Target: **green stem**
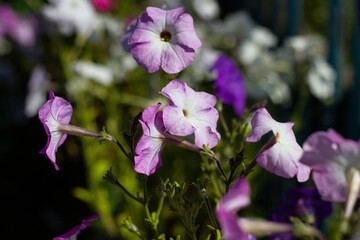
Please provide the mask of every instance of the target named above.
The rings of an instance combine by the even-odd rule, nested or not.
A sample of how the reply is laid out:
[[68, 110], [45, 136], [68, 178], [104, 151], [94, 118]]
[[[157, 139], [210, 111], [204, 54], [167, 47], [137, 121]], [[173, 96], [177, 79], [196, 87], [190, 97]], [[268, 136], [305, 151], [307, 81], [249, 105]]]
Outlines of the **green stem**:
[[210, 203], [208, 198], [206, 194], [204, 197], [203, 195], [204, 201], [205, 201], [207, 210], [210, 217], [210, 219], [213, 225], [216, 229], [219, 229], [216, 219], [214, 215], [213, 210]]

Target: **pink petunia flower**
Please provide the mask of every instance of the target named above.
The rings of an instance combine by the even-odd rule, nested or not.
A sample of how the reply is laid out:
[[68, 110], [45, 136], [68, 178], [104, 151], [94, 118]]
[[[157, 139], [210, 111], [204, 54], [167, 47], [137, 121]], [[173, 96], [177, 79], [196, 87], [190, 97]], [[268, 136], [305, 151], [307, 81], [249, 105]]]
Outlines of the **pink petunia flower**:
[[186, 136], [194, 133], [195, 137], [195, 145], [202, 148], [204, 144], [212, 148], [217, 145], [221, 137], [216, 129], [217, 121], [219, 117], [218, 111], [214, 107], [216, 103], [216, 97], [205, 92], [196, 92], [185, 83], [177, 79], [173, 80], [162, 89], [160, 93], [171, 100], [171, 103], [165, 106], [163, 110], [163, 117], [166, 130], [173, 135]]
[[160, 67], [166, 72], [171, 74], [180, 72], [190, 64], [194, 59], [196, 55], [194, 49], [199, 49], [202, 44], [195, 32], [192, 18], [189, 14], [183, 13], [186, 7], [180, 7], [170, 10], [165, 10], [154, 7], [147, 7], [146, 12], [142, 13], [137, 20], [136, 25], [128, 39], [128, 43], [131, 47], [131, 54], [138, 63], [141, 66], [151, 73], [157, 71]]
[[313, 171], [312, 177], [319, 192], [323, 199], [329, 201], [343, 202], [347, 200], [347, 205], [344, 216], [349, 217], [355, 204], [356, 200], [359, 196], [360, 184], [359, 180], [360, 174], [359, 160], [360, 158], [360, 147], [359, 143], [351, 140], [345, 139], [334, 130], [330, 129], [328, 132], [320, 131], [316, 132], [309, 136], [303, 145], [304, 153], [300, 161], [310, 167]]
[[216, 213], [220, 223], [224, 239], [235, 239], [244, 240], [249, 238], [248, 234], [241, 229], [238, 223], [238, 218], [236, 212], [246, 207], [250, 204], [250, 187], [247, 181], [243, 178], [239, 178], [235, 184], [231, 188], [228, 192], [220, 201], [217, 206]]
[[48, 157], [54, 165], [56, 170], [60, 170], [56, 164], [56, 158], [55, 154], [57, 151], [58, 147], [62, 145], [66, 138], [68, 134], [79, 136], [86, 136], [98, 138], [102, 137], [102, 135], [76, 126], [69, 125], [71, 118], [73, 112], [72, 107], [69, 102], [60, 97], [56, 97], [53, 92], [49, 92], [49, 99], [39, 110], [39, 118], [43, 125], [48, 136], [47, 142], [44, 148], [40, 152]]
[[274, 120], [265, 108], [260, 108], [255, 113], [251, 121], [252, 129], [252, 133], [246, 138], [247, 142], [255, 142], [259, 141], [261, 137], [271, 131], [272, 131], [274, 135], [256, 158], [257, 164], [269, 171], [279, 176], [287, 178], [291, 178], [297, 175], [297, 180], [300, 182], [304, 182], [308, 180], [310, 172], [310, 168], [299, 161], [302, 155], [303, 151], [297, 142], [294, 134], [292, 130], [294, 123], [290, 122], [285, 123], [281, 123]]
[[91, 225], [90, 222], [96, 220], [99, 216], [99, 214], [96, 214], [87, 219], [83, 220], [81, 224], [76, 226], [72, 229], [69, 231], [65, 233], [60, 236], [53, 238], [53, 240], [75, 240], [77, 239], [77, 235], [83, 230]]
[[219, 202], [216, 209], [216, 214], [221, 226], [222, 231], [223, 239], [228, 240], [243, 240], [256, 239], [253, 234], [289, 233], [294, 230], [293, 226], [289, 224], [279, 223], [269, 221], [254, 219], [245, 218], [241, 218], [237, 216], [236, 212], [246, 207], [250, 204], [250, 187], [248, 183], [245, 178], [239, 178], [236, 182], [224, 196]]

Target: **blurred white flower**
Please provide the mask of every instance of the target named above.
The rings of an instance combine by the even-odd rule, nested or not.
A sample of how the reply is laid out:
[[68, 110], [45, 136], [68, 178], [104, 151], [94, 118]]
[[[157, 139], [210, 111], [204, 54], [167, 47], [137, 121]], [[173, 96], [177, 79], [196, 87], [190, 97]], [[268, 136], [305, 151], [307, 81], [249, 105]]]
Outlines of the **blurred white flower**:
[[309, 86], [311, 93], [315, 96], [321, 100], [325, 100], [330, 99], [333, 95], [335, 91], [336, 72], [326, 61], [323, 57], [318, 57], [313, 61], [307, 77], [307, 82]]
[[290, 53], [292, 59], [290, 60], [295, 61], [303, 61], [308, 60], [315, 57], [321, 56], [325, 54], [325, 40], [319, 35], [314, 35], [302, 36], [298, 35], [300, 36], [294, 36], [286, 39], [284, 43], [284, 49], [286, 49], [291, 52]]
[[192, 6], [193, 8], [196, 12], [202, 19], [207, 20], [207, 21], [212, 20], [219, 16], [220, 10], [218, 2], [215, 0], [193, 0], [192, 2]]
[[28, 92], [25, 99], [25, 116], [30, 118], [36, 115], [37, 115], [38, 111], [43, 104], [47, 101], [47, 95], [50, 82], [48, 75], [45, 70], [43, 66], [39, 65], [37, 65], [33, 70], [31, 74], [31, 76], [28, 83]]
[[114, 78], [113, 74], [111, 70], [108, 66], [99, 64], [93, 62], [87, 61], [76, 61], [73, 65], [73, 67], [74, 71], [82, 77], [87, 79], [91, 79], [102, 85], [107, 86], [113, 83]]
[[249, 39], [255, 43], [262, 47], [268, 48], [276, 46], [278, 40], [276, 36], [268, 29], [264, 27], [256, 26], [258, 27], [253, 28], [249, 34]]
[[215, 38], [218, 34], [222, 37], [231, 37], [231, 36], [236, 38], [236, 41], [240, 40], [244, 40], [248, 33], [253, 29], [255, 25], [251, 18], [247, 12], [240, 11], [233, 13], [225, 17], [224, 21], [217, 21], [210, 25], [215, 35], [214, 36]]
[[255, 43], [251, 41], [247, 40], [245, 41], [243, 41], [239, 46], [237, 50], [237, 55], [238, 59], [242, 64], [247, 65], [253, 64], [260, 56], [261, 58], [261, 48]]
[[86, 0], [49, 0], [50, 4], [46, 6], [41, 10], [46, 18], [57, 23], [59, 25], [60, 31], [64, 34], [70, 34], [76, 32], [81, 35], [88, 35], [98, 24], [98, 20], [96, 12], [93, 6], [90, 1]]

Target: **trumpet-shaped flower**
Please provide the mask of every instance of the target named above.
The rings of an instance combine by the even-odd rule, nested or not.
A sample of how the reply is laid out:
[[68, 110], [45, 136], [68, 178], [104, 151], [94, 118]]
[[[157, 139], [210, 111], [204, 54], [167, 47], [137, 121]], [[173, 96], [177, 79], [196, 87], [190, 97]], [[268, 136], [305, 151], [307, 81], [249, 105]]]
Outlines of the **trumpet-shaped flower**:
[[251, 121], [252, 128], [252, 132], [247, 138], [247, 142], [255, 142], [259, 141], [261, 137], [271, 131], [273, 132], [274, 136], [256, 158], [257, 163], [262, 167], [271, 172], [279, 176], [287, 178], [291, 178], [296, 175], [299, 182], [307, 181], [310, 173], [310, 168], [299, 161], [302, 155], [303, 151], [297, 142], [294, 134], [292, 130], [294, 123], [290, 122], [285, 123], [281, 123], [274, 120], [265, 108], [260, 108], [255, 113]]
[[218, 111], [214, 107], [216, 103], [216, 97], [205, 92], [196, 92], [185, 83], [177, 79], [175, 79], [163, 88], [160, 93], [170, 99], [171, 103], [165, 106], [163, 110], [163, 115], [164, 125], [167, 131], [172, 134], [182, 136], [186, 136], [194, 133], [195, 137], [195, 145], [201, 148], [205, 144], [212, 148], [217, 145], [220, 140], [221, 136], [216, 130], [217, 121], [219, 117]]
[[137, 20], [136, 25], [133, 30], [131, 35], [128, 40], [128, 44], [131, 45], [131, 54], [138, 63], [141, 66], [151, 73], [156, 71], [161, 67], [166, 73], [178, 73], [189, 65], [194, 59], [196, 55], [194, 49], [200, 48], [202, 44], [195, 32], [192, 18], [189, 14], [183, 13], [185, 8], [184, 7], [180, 7], [170, 10], [165, 10], [154, 7], [147, 7], [146, 12], [142, 13]]
[[224, 103], [228, 104], [232, 104], [235, 110], [238, 115], [242, 115], [244, 112], [246, 101], [246, 92], [243, 78], [240, 72], [234, 63], [231, 59], [224, 55], [220, 55], [210, 70], [217, 72], [217, 76], [215, 82], [216, 95], [221, 99], [222, 99]]
[[293, 232], [293, 226], [288, 224], [279, 223], [255, 219], [239, 218], [235, 212], [244, 208], [250, 204], [250, 188], [248, 182], [243, 178], [239, 178], [237, 181], [226, 194], [219, 202], [217, 206], [216, 213], [220, 223], [222, 230], [223, 238], [227, 240], [244, 240], [257, 239], [251, 234], [260, 234], [283, 233]]
[[49, 96], [49, 100], [40, 108], [39, 113], [39, 118], [43, 125], [48, 136], [47, 142], [44, 148], [39, 152], [47, 155], [46, 156], [51, 160], [57, 170], [60, 170], [56, 164], [56, 158], [55, 154], [57, 151], [58, 147], [62, 145], [68, 135], [58, 130], [60, 126], [69, 124], [73, 112], [72, 107], [69, 102], [60, 97], [55, 97], [54, 93], [50, 91]]
[[143, 134], [138, 143], [135, 150], [136, 155], [134, 159], [135, 161], [135, 171], [148, 175], [152, 174], [162, 165], [161, 158], [161, 152], [163, 148], [165, 136], [160, 132], [163, 128], [162, 117], [162, 112], [156, 113], [161, 104], [161, 103], [156, 104], [158, 105], [151, 106], [145, 109], [142, 114], [142, 120], [139, 120], [141, 124], [143, 130]]
[[83, 230], [91, 225], [90, 222], [91, 221], [96, 220], [99, 216], [99, 214], [96, 214], [87, 219], [83, 220], [81, 224], [74, 227], [74, 228], [69, 231], [65, 233], [60, 236], [53, 238], [53, 240], [75, 240], [77, 239], [77, 235]]
[[250, 188], [248, 182], [243, 178], [239, 178], [229, 191], [220, 201], [218, 205], [216, 210], [216, 214], [220, 222], [224, 239], [229, 240], [229, 239], [248, 240], [249, 238], [248, 234], [242, 230], [237, 222], [238, 216], [237, 218], [236, 212], [241, 209], [244, 208], [250, 204]]
[[345, 139], [332, 129], [327, 132], [322, 131], [316, 132], [309, 136], [303, 145], [304, 153], [300, 161], [304, 164], [308, 165], [313, 171], [312, 177], [320, 194], [324, 200], [342, 202], [346, 200], [347, 195], [347, 191], [350, 186], [350, 178], [352, 169], [360, 170], [360, 147], [359, 143], [354, 141]]
[[58, 147], [62, 145], [66, 138], [68, 134], [78, 136], [85, 136], [99, 138], [103, 135], [75, 126], [69, 124], [73, 110], [69, 102], [60, 97], [56, 97], [53, 92], [49, 92], [49, 99], [39, 110], [39, 118], [43, 125], [48, 136], [47, 142], [44, 148], [40, 152], [48, 157], [54, 165], [56, 170], [60, 170], [56, 164], [56, 158], [55, 154], [57, 151]]

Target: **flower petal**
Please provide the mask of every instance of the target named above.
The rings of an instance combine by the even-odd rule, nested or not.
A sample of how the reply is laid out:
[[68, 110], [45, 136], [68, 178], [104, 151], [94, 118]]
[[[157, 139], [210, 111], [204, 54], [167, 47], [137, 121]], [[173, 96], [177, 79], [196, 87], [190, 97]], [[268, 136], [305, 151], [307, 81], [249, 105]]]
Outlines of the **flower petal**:
[[164, 71], [171, 74], [177, 73], [181, 71], [185, 68], [191, 63], [192, 63], [195, 58], [196, 55], [194, 49], [188, 47], [184, 45], [177, 45], [171, 43], [171, 42], [169, 43], [163, 43], [163, 45], [161, 57], [161, 66]]
[[161, 62], [161, 55], [162, 51], [161, 47], [162, 43], [160, 41], [158, 42], [146, 42], [142, 43], [134, 44], [131, 49], [131, 53], [133, 57], [140, 66], [141, 66], [150, 73], [154, 72], [158, 70], [159, 70]]
[[251, 120], [252, 129], [251, 133], [246, 139], [247, 142], [255, 142], [259, 141], [262, 136], [266, 134], [274, 128], [275, 128], [277, 122], [272, 118], [268, 111], [264, 108], [261, 108], [256, 111]]
[[185, 83], [178, 79], [175, 79], [170, 82], [161, 90], [160, 94], [161, 94], [170, 99], [174, 105], [178, 106], [178, 107], [182, 108], [185, 106], [187, 91], [189, 91], [189, 89], [185, 86], [187, 86]]
[[301, 150], [299, 153], [298, 149], [289, 149], [285, 147], [278, 143], [272, 146], [272, 147], [257, 156], [256, 160], [259, 165], [269, 171], [281, 177], [290, 178], [294, 177], [297, 173], [298, 168], [296, 162], [301, 156]]
[[[163, 148], [163, 141], [155, 138], [150, 137], [143, 135], [140, 139], [136, 147], [136, 155], [134, 158], [135, 164], [134, 168], [136, 172], [148, 175], [148, 176], [154, 173], [156, 169], [157, 169], [162, 166], [161, 157], [161, 152]], [[143, 121], [142, 124], [143, 126]]]
[[[176, 20], [176, 21], [173, 25], [175, 28], [174, 32], [174, 36], [171, 42], [189, 47], [189, 48], [198, 49], [202, 46], [202, 44], [200, 40], [196, 34], [194, 27], [193, 19], [190, 15], [185, 13], [180, 16]], [[170, 25], [169, 22], [168, 20], [167, 25]]]

